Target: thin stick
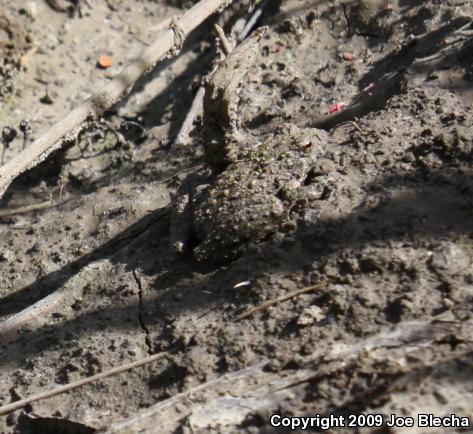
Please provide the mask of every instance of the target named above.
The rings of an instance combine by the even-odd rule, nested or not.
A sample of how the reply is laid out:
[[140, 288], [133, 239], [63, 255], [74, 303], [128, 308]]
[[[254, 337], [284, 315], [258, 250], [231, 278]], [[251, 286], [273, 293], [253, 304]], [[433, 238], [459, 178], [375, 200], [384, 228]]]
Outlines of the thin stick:
[[283, 302], [300, 295], [309, 292], [322, 288], [326, 283], [323, 282], [307, 287], [294, 290], [274, 299], [265, 302], [247, 311], [235, 319], [238, 321], [245, 319], [253, 315], [258, 312], [265, 310], [279, 303]]
[[203, 100], [205, 95], [205, 86], [201, 85], [198, 90], [195, 96], [190, 109], [175, 140], [175, 144], [178, 145], [184, 144], [188, 138], [194, 122], [194, 120], [199, 112], [201, 112], [203, 104]]
[[54, 204], [51, 200], [47, 200], [47, 201], [36, 204], [20, 207], [12, 209], [8, 209], [0, 210], [0, 218], [2, 217], [6, 217], [19, 214], [23, 214], [52, 207]]
[[167, 352], [162, 352], [146, 357], [142, 359], [119, 366], [98, 374], [88, 377], [82, 379], [26, 398], [1, 407], [0, 408], [0, 416], [5, 415], [22, 408], [34, 402], [62, 394], [99, 380], [113, 376], [144, 365], [160, 359], [170, 354]]
[[108, 109], [131, 90], [136, 81], [143, 75], [154, 67], [158, 61], [166, 55], [175, 55], [181, 47], [185, 37], [213, 13], [231, 3], [234, 0], [201, 0], [178, 19], [172, 22], [170, 28], [159, 35], [152, 44], [144, 49], [140, 57], [132, 62], [100, 91], [89, 98], [46, 132], [43, 136], [38, 139], [26, 150], [21, 152], [0, 168], [0, 199], [12, 181], [20, 174], [34, 167], [43, 161], [54, 151], [64, 146], [61, 139], [68, 134], [75, 134], [87, 120], [98, 118]]
[[244, 28], [238, 36], [238, 41], [240, 42], [244, 40], [249, 34], [252, 30], [255, 25], [262, 14], [267, 2], [265, 0], [257, 9], [250, 18], [246, 24]]
[[195, 170], [197, 170], [203, 167], [203, 165], [198, 165], [183, 169], [164, 179], [157, 181], [157, 184], [163, 184], [168, 182], [172, 180], [182, 174], [185, 173]]
[[18, 329], [26, 324], [30, 324], [37, 318], [43, 316], [51, 311], [67, 297], [73, 297], [76, 292], [67, 286], [61, 286], [61, 287], [47, 296], [43, 298], [5, 320], [0, 323], [0, 336], [3, 341], [7, 341]]
[[337, 129], [348, 124], [352, 125], [355, 128], [362, 134], [364, 135], [365, 134], [364, 132], [359, 126], [356, 122], [352, 121], [345, 121], [347, 122], [343, 122], [335, 126], [330, 130], [330, 134], [333, 134], [335, 131]]

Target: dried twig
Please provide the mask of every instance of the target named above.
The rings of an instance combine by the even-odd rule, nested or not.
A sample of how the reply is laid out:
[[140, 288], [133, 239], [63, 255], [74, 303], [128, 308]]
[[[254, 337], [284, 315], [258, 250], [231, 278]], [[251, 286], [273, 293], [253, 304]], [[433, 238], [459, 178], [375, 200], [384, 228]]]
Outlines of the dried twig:
[[332, 135], [338, 128], [346, 125], [349, 124], [351, 125], [356, 129], [362, 134], [364, 135], [365, 133], [359, 126], [355, 121], [347, 121], [345, 122], [339, 123], [339, 124], [335, 126], [330, 130], [330, 134]]
[[22, 408], [34, 402], [42, 400], [65, 393], [91, 383], [100, 380], [125, 372], [163, 358], [170, 354], [169, 352], [161, 352], [130, 363], [125, 364], [80, 380], [52, 389], [0, 407], [0, 416], [5, 415]]
[[184, 144], [189, 136], [191, 130], [195, 119], [202, 110], [203, 106], [203, 100], [205, 93], [205, 86], [201, 85], [198, 90], [195, 96], [190, 109], [186, 116], [186, 117], [177, 136], [176, 137], [175, 144], [178, 145]]
[[52, 200], [48, 200], [43, 202], [36, 204], [29, 205], [12, 209], [8, 209], [0, 210], [0, 218], [20, 214], [24, 214], [44, 209], [49, 208], [55, 205]]
[[294, 290], [274, 299], [265, 302], [247, 311], [238, 317], [237, 316], [237, 321], [248, 318], [256, 313], [267, 309], [279, 303], [283, 302], [300, 295], [309, 292], [319, 289], [326, 285], [325, 281], [317, 284], [307, 287]]
[[261, 5], [258, 7], [250, 18], [245, 25], [245, 26], [241, 32], [238, 36], [238, 42], [240, 42], [244, 40], [249, 34], [260, 18], [262, 14], [267, 2], [263, 1]]
[[182, 174], [192, 171], [201, 169], [204, 166], [202, 165], [198, 165], [194, 166], [191, 166], [191, 167], [180, 170], [173, 174], [168, 177], [161, 180], [157, 181], [158, 184], [164, 184], [172, 180]]
[[184, 38], [207, 18], [219, 9], [224, 7], [234, 0], [201, 0], [178, 19], [172, 22], [168, 30], [160, 34], [157, 38], [149, 47], [145, 48], [140, 57], [129, 64], [124, 70], [105, 86], [103, 90], [98, 92], [72, 111], [64, 118], [38, 139], [26, 150], [17, 155], [0, 169], [0, 198], [4, 194], [11, 182], [20, 174], [34, 167], [43, 161], [54, 151], [64, 146], [61, 139], [68, 134], [76, 134], [87, 120], [99, 118], [102, 114], [121, 98], [128, 93], [139, 78], [154, 67], [156, 63], [166, 55], [175, 55], [181, 48]]

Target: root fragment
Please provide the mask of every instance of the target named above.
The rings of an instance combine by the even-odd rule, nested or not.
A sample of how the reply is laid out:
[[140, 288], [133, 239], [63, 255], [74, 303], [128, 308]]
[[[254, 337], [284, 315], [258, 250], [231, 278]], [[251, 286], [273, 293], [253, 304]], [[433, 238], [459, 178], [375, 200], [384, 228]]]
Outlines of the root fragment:
[[266, 301], [260, 305], [253, 308], [247, 311], [241, 315], [236, 319], [237, 321], [248, 318], [258, 312], [264, 311], [271, 307], [275, 305], [293, 298], [305, 293], [320, 289], [326, 285], [325, 281], [317, 284], [307, 287], [294, 290], [274, 299]]

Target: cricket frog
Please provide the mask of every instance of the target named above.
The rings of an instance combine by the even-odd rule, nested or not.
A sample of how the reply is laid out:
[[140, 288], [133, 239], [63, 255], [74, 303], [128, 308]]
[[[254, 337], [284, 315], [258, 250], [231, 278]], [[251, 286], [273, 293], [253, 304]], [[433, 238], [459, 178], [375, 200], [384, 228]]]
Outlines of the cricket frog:
[[198, 173], [190, 175], [183, 183], [173, 201], [170, 239], [172, 250], [179, 252], [192, 250], [196, 260], [218, 262], [234, 258], [247, 244], [264, 240], [276, 232], [293, 230], [302, 214], [327, 193], [324, 182], [318, 182], [321, 172], [319, 157], [324, 154], [328, 137], [327, 132], [317, 129], [301, 128], [289, 123], [270, 132], [257, 136], [245, 131], [239, 123], [239, 89], [247, 71], [256, 60], [259, 49], [259, 41], [264, 30], [260, 30], [228, 56], [210, 80], [204, 101], [204, 151], [208, 167]]

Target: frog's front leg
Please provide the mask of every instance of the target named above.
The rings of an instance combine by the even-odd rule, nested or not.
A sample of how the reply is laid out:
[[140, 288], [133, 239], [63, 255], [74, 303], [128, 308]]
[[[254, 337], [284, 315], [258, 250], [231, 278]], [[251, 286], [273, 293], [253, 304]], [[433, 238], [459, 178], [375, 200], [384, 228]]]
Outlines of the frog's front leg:
[[171, 214], [170, 237], [170, 245], [173, 252], [181, 254], [188, 251], [195, 237], [194, 216], [194, 208], [199, 196], [204, 190], [208, 188], [209, 177], [210, 175], [208, 169], [201, 172], [190, 175], [185, 179], [177, 192], [172, 204]]

